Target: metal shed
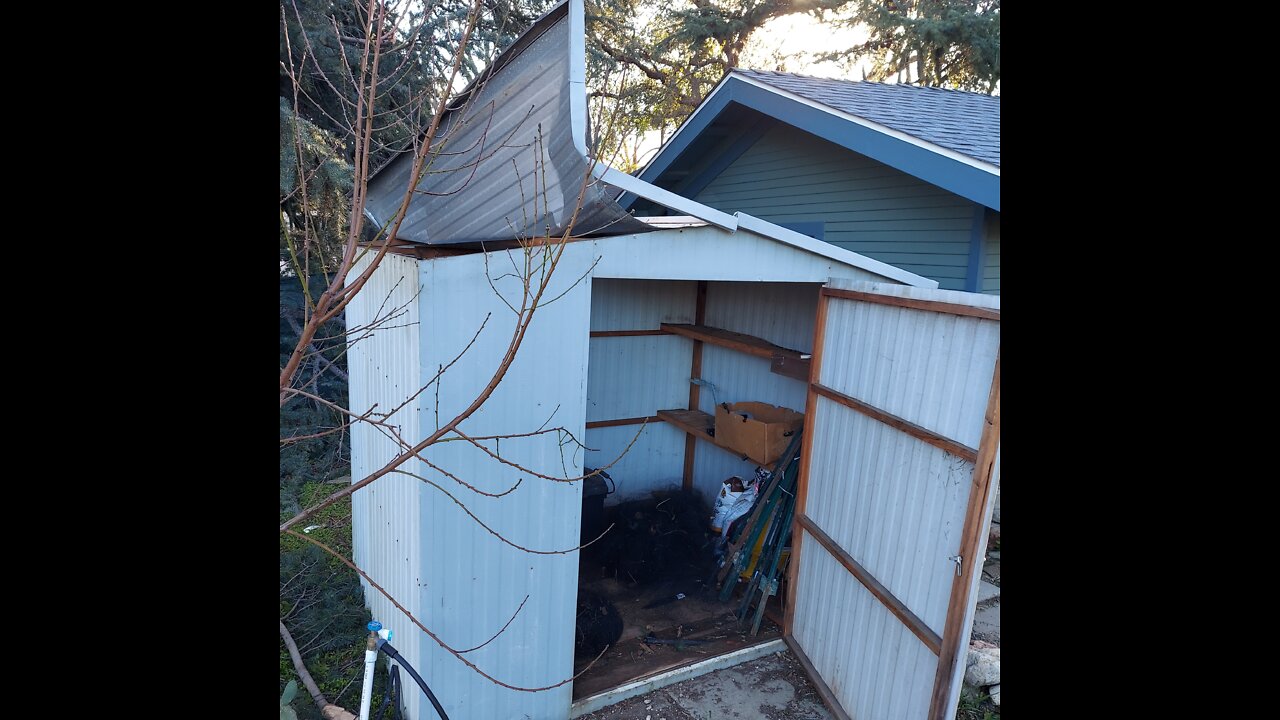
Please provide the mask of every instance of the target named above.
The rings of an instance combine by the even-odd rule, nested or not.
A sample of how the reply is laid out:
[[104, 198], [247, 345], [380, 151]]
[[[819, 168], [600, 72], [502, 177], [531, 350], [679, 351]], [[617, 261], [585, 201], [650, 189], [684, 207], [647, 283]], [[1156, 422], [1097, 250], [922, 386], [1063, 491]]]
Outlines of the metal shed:
[[[348, 327], [378, 327], [352, 341], [348, 352], [352, 410], [404, 407], [391, 420], [407, 441], [424, 438], [482, 396], [512, 344], [523, 288], [518, 269], [559, 255], [543, 304], [528, 324], [509, 369], [483, 405], [443, 442], [353, 495], [355, 562], [436, 636], [419, 631], [394, 604], [366, 584], [367, 602], [456, 719], [565, 719], [588, 708], [572, 697], [574, 609], [578, 578], [577, 546], [583, 484], [538, 477], [578, 477], [584, 468], [611, 465], [623, 498], [675, 484], [713, 496], [724, 477], [750, 471], [741, 459], [661, 410], [713, 413], [716, 400], [757, 400], [804, 410], [806, 427], [784, 632], [835, 713], [862, 718], [945, 718], [955, 711], [999, 463], [999, 298], [937, 289], [935, 282], [745, 215], [717, 212], [592, 162], [586, 157], [581, 2], [574, 0], [552, 10], [498, 67], [459, 112], [485, 105], [485, 93], [542, 82], [556, 87], [524, 117], [545, 113], [569, 123], [568, 141], [544, 148], [522, 138], [518, 122], [504, 144], [543, 152], [565, 188], [591, 183], [591, 235], [564, 243], [490, 249], [480, 221], [457, 237], [420, 214], [424, 234], [387, 257], [347, 310]], [[352, 433], [353, 479], [362, 479], [405, 450], [378, 427], [357, 424]], [[614, 201], [622, 189], [661, 203], [687, 216], [617, 221]], [[497, 228], [502, 195], [475, 188], [492, 202], [472, 206]], [[565, 198], [528, 226], [567, 226]], [[429, 707], [411, 692], [409, 718], [431, 717]], [[692, 376], [713, 382], [718, 398], [689, 384]], [[537, 78], [497, 78], [505, 72], [531, 72]], [[432, 244], [461, 248], [444, 253], [420, 250]], [[801, 361], [799, 371], [774, 355]]]

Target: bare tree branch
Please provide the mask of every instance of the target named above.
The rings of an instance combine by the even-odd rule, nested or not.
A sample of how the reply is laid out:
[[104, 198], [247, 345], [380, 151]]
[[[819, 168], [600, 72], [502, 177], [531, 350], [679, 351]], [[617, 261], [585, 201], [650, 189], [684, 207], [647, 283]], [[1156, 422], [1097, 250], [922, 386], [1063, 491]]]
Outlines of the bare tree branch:
[[578, 673], [557, 683], [540, 687], [521, 687], [506, 683], [486, 673], [456, 650], [447, 644], [423, 624], [380, 585], [367, 574], [341, 555], [319, 541], [292, 530], [285, 530], [284, 532], [319, 547], [342, 562], [358, 574], [376, 590], [385, 597], [415, 625], [429, 636], [442, 648], [456, 657], [478, 674], [497, 685], [516, 691], [527, 692], [538, 692], [553, 689], [572, 682], [590, 669], [611, 646], [607, 646], [585, 667]]

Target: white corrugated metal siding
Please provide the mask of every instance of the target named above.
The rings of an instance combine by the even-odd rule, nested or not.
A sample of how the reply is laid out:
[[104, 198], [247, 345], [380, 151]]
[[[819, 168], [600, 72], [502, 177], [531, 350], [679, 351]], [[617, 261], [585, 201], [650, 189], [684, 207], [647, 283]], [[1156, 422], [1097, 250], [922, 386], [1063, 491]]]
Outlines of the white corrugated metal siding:
[[[427, 614], [423, 621], [457, 650], [480, 646], [503, 626], [527, 594], [528, 602], [506, 632], [482, 648], [466, 654], [468, 660], [503, 683], [526, 688], [553, 685], [572, 676], [578, 554], [533, 555], [501, 542], [435, 488], [422, 492], [422, 604]], [[537, 311], [512, 366], [487, 403], [460, 426], [470, 436], [521, 433], [561, 425], [579, 438], [584, 437], [590, 308], [590, 278], [579, 280], [589, 268], [590, 256], [576, 245], [568, 246], [547, 298], [567, 293]], [[475, 255], [423, 262], [421, 375], [428, 378], [465, 348], [487, 315], [488, 323], [464, 358], [445, 374], [437, 396], [424, 397], [423, 409], [443, 423], [471, 403], [489, 382], [510, 341], [516, 318], [484, 281], [484, 256]], [[455, 441], [435, 445], [425, 454], [430, 461], [489, 492], [501, 492], [523, 479], [518, 489], [501, 498], [482, 497], [437, 474], [429, 475], [464, 503], [482, 521], [515, 544], [542, 551], [570, 549], [578, 545], [581, 483], [551, 482], [493, 460], [468, 443]], [[423, 669], [450, 715], [457, 718], [563, 720], [570, 710], [571, 684], [535, 694], [496, 686], [432, 642], [424, 641]], [[502, 457], [548, 476], [579, 476], [584, 454], [554, 434], [501, 441]], [[511, 304], [520, 307], [519, 282], [510, 277], [493, 281]], [[511, 267], [503, 253], [493, 253], [494, 271], [495, 278]]]
[[[641, 237], [590, 240], [569, 244], [549, 298], [579, 284], [538, 312], [509, 372], [487, 403], [460, 427], [471, 436], [509, 434], [562, 425], [597, 451], [588, 453], [555, 435], [503, 440], [499, 449], [507, 459], [549, 475], [578, 475], [585, 461], [597, 467], [615, 458], [640, 427], [624, 426], [585, 431], [586, 421], [650, 415], [660, 408], [686, 406], [691, 345], [686, 338], [655, 336], [589, 339], [589, 330], [655, 330], [660, 322], [693, 322], [697, 278], [774, 281], [769, 287], [711, 282], [706, 323], [760, 336], [784, 346], [808, 352], [818, 284], [833, 276], [872, 277], [864, 271], [745, 232], [731, 235], [715, 228], [658, 231]], [[483, 671], [512, 686], [538, 687], [561, 682], [572, 674], [578, 554], [533, 555], [504, 544], [438, 489], [392, 476], [355, 495], [356, 558], [446, 643], [459, 650], [481, 645], [503, 626], [527, 594], [530, 600], [502, 636], [464, 656]], [[515, 316], [489, 287], [483, 254], [417, 261], [417, 282], [410, 277], [415, 261], [391, 257], [370, 290], [393, 285], [410, 302], [418, 284], [417, 324], [352, 347], [352, 401], [355, 406], [398, 404], [462, 352], [487, 317], [487, 325], [464, 356], [412, 406], [417, 419], [405, 434], [417, 441], [470, 403], [489, 381], [507, 347]], [[516, 544], [540, 550], [565, 550], [578, 544], [581, 483], [554, 483], [495, 461], [461, 440], [436, 444], [424, 454], [432, 462], [488, 492], [501, 492], [522, 479], [521, 486], [500, 499], [480, 496], [417, 461], [407, 466], [456, 496], [483, 522]], [[376, 617], [397, 631], [397, 645], [433, 685], [452, 717], [564, 719], [569, 712], [571, 684], [535, 694], [509, 690], [484, 678], [369, 595]], [[802, 409], [804, 383], [769, 372], [769, 362], [707, 345], [702, 376], [718, 386], [719, 399], [756, 399]], [[646, 428], [630, 453], [611, 469], [624, 498], [680, 483], [685, 435], [661, 422]], [[754, 468], [705, 443], [699, 443], [698, 485], [710, 496], [726, 475], [749, 473]], [[391, 451], [366, 431], [353, 440], [353, 472], [357, 478], [385, 462]], [[489, 254], [494, 284], [518, 306], [518, 282], [500, 277], [512, 265], [503, 252]], [[368, 290], [350, 311], [353, 326], [377, 307], [377, 294]], [[713, 395], [704, 388], [703, 411], [713, 411]], [[743, 466], [726, 473], [716, 456]], [[410, 717], [421, 717], [422, 701], [414, 697]], [[640, 283], [619, 281], [637, 274], [651, 276]]]
[[614, 462], [607, 470], [616, 487], [616, 492], [607, 497], [606, 504], [610, 505], [629, 500], [647, 498], [655, 490], [677, 490], [681, 487], [686, 433], [664, 422], [653, 422], [645, 426], [631, 425], [592, 429], [588, 431], [588, 445], [595, 450], [588, 453], [588, 466], [602, 468]]
[[[873, 281], [885, 281], [881, 276], [814, 253], [805, 251], [742, 229], [732, 234], [712, 226], [657, 231], [642, 235], [625, 235], [608, 238], [596, 238], [592, 242], [600, 259], [592, 277], [600, 278], [785, 282], [826, 282], [831, 276]], [[935, 282], [921, 278], [926, 283]]]
[[924, 718], [928, 709], [938, 658], [869, 591], [814, 540], [809, 536], [804, 542], [798, 582], [804, 591], [796, 594], [796, 609], [792, 632], [819, 673], [852, 718], [874, 720]]
[[[805, 513], [937, 634], [942, 635], [955, 567], [951, 559], [959, 550], [973, 464], [821, 396], [817, 401]], [[976, 449], [978, 445], [999, 343], [999, 322], [831, 297], [818, 382]], [[793, 634], [850, 715], [861, 718], [921, 718], [928, 710], [937, 657], [810, 537], [802, 546]], [[998, 309], [999, 298], [957, 292], [874, 286], [886, 294], [955, 302]], [[835, 281], [831, 286], [867, 290], [867, 285]]]
[[[419, 299], [417, 261], [389, 254], [345, 311], [348, 328], [378, 326], [373, 331], [350, 336], [348, 356], [350, 409], [360, 415], [376, 405], [383, 413], [403, 403], [419, 387], [418, 336]], [[353, 561], [414, 614], [419, 612], [417, 588], [421, 561], [419, 497], [421, 486], [417, 479], [392, 473], [353, 493]], [[358, 482], [399, 454], [396, 443], [375, 427], [360, 422], [351, 428], [352, 479]], [[397, 630], [394, 645], [414, 663], [420, 655], [420, 635], [409, 631], [411, 623], [390, 601], [365, 583], [366, 602], [374, 618]], [[420, 439], [419, 404], [413, 401], [388, 419], [405, 439]], [[408, 710], [416, 716], [418, 704], [424, 699], [407, 696]], [[418, 462], [412, 460], [403, 467], [413, 473]], [[355, 268], [358, 274], [368, 265], [364, 260]]]
[[678, 335], [659, 336], [591, 337], [587, 416], [587, 421], [604, 421], [653, 415], [657, 409], [684, 407], [688, 404], [690, 359], [692, 350], [692, 341]]

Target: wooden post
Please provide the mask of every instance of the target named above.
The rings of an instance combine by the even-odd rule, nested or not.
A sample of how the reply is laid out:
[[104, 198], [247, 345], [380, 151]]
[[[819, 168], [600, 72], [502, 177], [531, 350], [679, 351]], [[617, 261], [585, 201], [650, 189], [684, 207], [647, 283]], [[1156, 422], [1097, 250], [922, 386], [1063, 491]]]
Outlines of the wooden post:
[[951, 678], [959, 659], [961, 644], [967, 640], [962, 635], [962, 626], [968, 603], [968, 591], [975, 573], [981, 573], [983, 563], [977, 552], [985, 519], [983, 511], [987, 504], [994, 465], [994, 460], [1000, 437], [1000, 356], [998, 351], [985, 416], [985, 425], [980, 439], [977, 462], [975, 463], [959, 553], [962, 559], [961, 573], [953, 581], [946, 618], [943, 627], [942, 642], [928, 717], [934, 720], [947, 720], [944, 707], [949, 693]]
[[[693, 468], [697, 439], [691, 435], [686, 435], [683, 475], [683, 488], [687, 490], [693, 490]], [[704, 324], [707, 292], [707, 281], [698, 281], [695, 315], [695, 324], [700, 325]], [[695, 340], [693, 344], [690, 378], [701, 378], [702, 366], [703, 342]], [[700, 386], [690, 382], [688, 410], [699, 410]]]

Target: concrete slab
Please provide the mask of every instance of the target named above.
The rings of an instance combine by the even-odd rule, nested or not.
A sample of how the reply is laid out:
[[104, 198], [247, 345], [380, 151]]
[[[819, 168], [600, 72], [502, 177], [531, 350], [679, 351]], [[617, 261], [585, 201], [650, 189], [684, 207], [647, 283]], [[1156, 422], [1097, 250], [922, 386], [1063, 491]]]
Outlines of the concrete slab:
[[986, 579], [990, 579], [994, 584], [999, 585], [1000, 575], [1000, 562], [997, 560], [992, 562], [988, 562], [983, 569], [983, 573]]
[[998, 599], [993, 605], [983, 607], [979, 607], [975, 615], [972, 633], [973, 638], [987, 641], [998, 645], [1000, 641], [1000, 604]]
[[717, 671], [636, 697], [583, 716], [580, 720], [705, 720], [709, 717], [715, 720], [832, 720], [833, 716], [822, 704], [793, 654], [788, 651], [766, 656], [760, 659]]
[[984, 579], [980, 583], [978, 590], [977, 603], [981, 604], [994, 599], [998, 599], [1000, 595], [1000, 588]]

